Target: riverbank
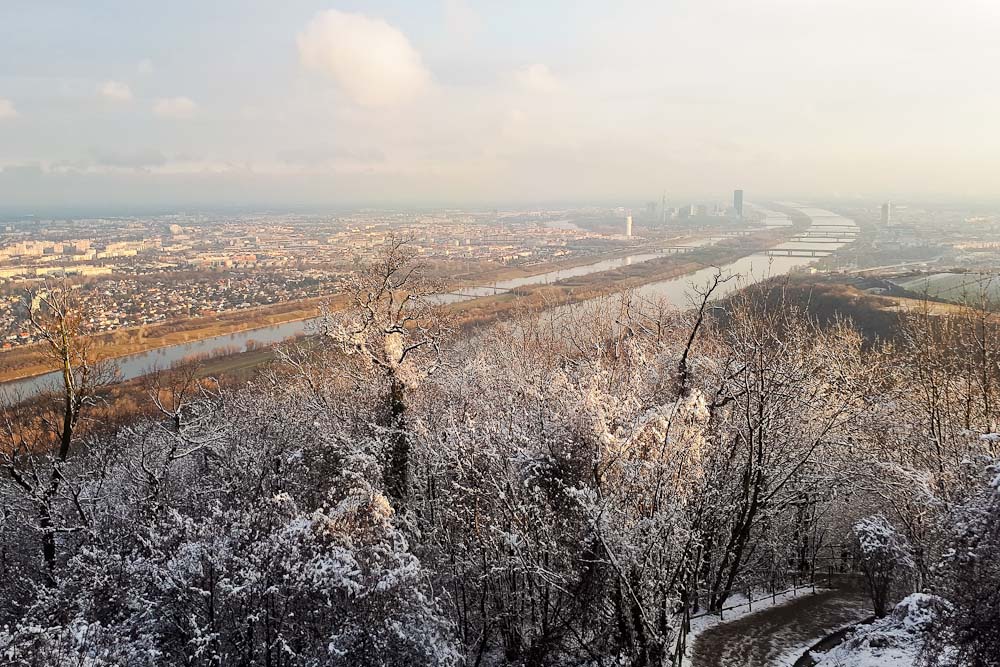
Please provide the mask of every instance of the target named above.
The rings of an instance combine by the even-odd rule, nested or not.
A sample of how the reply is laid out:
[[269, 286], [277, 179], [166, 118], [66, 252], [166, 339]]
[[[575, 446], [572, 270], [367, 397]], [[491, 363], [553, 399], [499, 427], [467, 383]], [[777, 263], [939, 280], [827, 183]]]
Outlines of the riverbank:
[[589, 265], [598, 262], [619, 259], [635, 255], [661, 251], [665, 247], [695, 244], [705, 239], [723, 234], [721, 231], [699, 233], [682, 234], [672, 238], [653, 242], [640, 243], [634, 246], [615, 251], [575, 257], [563, 260], [541, 262], [523, 267], [500, 266], [471, 274], [459, 274], [455, 276], [457, 283], [456, 289], [486, 285], [503, 281], [525, 279], [551, 272], [567, 270]]
[[[527, 277], [492, 283], [505, 289], [495, 294], [457, 296], [452, 289], [446, 311], [458, 328], [470, 328], [507, 316], [521, 309], [536, 309], [579, 302], [634, 288], [648, 288], [678, 280], [688, 275], [696, 278], [718, 266], [736, 267], [761, 250], [775, 246], [805, 226], [798, 224], [778, 229], [763, 229], [714, 241], [703, 234], [683, 235], [692, 240], [681, 253], [661, 255], [651, 250], [676, 243], [676, 239], [633, 248], [629, 254], [617, 253], [581, 266], [579, 257], [559, 268]], [[334, 310], [343, 306], [345, 294], [259, 309], [220, 314], [210, 320], [202, 319], [120, 331], [93, 337], [91, 341], [101, 348], [101, 358], [114, 361], [124, 381], [148, 373], [150, 367], [165, 368], [191, 360], [225, 356], [274, 344], [307, 332], [309, 324], [324, 306]], [[0, 381], [9, 391], [25, 396], [44, 390], [52, 378], [43, 349], [37, 346], [0, 355]], [[440, 277], [440, 266], [428, 267], [430, 278]], [[640, 249], [648, 250], [645, 254], [633, 254]]]
[[[102, 359], [125, 359], [148, 353], [184, 346], [193, 347], [197, 343], [229, 335], [244, 334], [241, 338], [252, 336], [253, 331], [260, 330], [265, 338], [269, 335], [266, 329], [312, 319], [319, 315], [323, 305], [335, 310], [344, 304], [345, 295], [323, 297], [260, 308], [236, 311], [149, 326], [128, 328], [89, 337], [92, 345], [100, 348]], [[515, 283], [565, 272], [570, 273], [582, 267], [595, 266], [595, 275], [602, 274], [598, 266], [631, 257], [641, 257], [646, 261], [664, 243], [640, 244], [626, 250], [587, 257], [579, 257], [563, 262], [548, 262], [531, 267], [534, 273], [519, 269], [504, 271], [484, 271], [473, 281], [460, 280], [474, 285], [496, 284], [501, 277]], [[38, 378], [51, 371], [51, 364], [42, 345], [20, 347], [0, 353], [0, 384]], [[240, 348], [253, 346], [249, 340], [232, 342]], [[517, 288], [519, 295], [531, 286], [521, 286]], [[431, 267], [433, 277], [441, 267]], [[698, 237], [687, 235], [686, 239], [698, 241]], [[645, 262], [638, 261], [634, 267], [644, 266]], [[240, 351], [226, 349], [223, 354]], [[575, 282], [584, 276], [573, 276]], [[660, 279], [664, 273], [650, 279]], [[629, 271], [634, 273], [636, 269], [630, 266]], [[642, 250], [646, 255], [635, 255]], [[452, 290], [465, 289], [453, 286]]]
[[685, 277], [707, 268], [724, 265], [754, 254], [759, 248], [744, 246], [714, 246], [679, 255], [667, 255], [662, 258], [601, 272], [575, 277], [551, 284], [525, 286], [506, 293], [451, 304], [448, 309], [455, 319], [456, 325], [462, 328], [473, 328], [510, 316], [516, 311], [538, 309], [581, 302], [661, 282]]
[[[317, 317], [323, 303], [336, 303], [341, 299], [323, 297], [252, 309], [247, 309], [150, 326], [126, 328], [103, 334], [88, 336], [89, 344], [101, 351], [101, 358], [107, 359], [118, 358], [223, 335]], [[31, 345], [0, 352], [0, 383], [32, 378], [50, 372], [53, 366], [42, 345]]]
[[[728, 238], [714, 244], [693, 245], [689, 251], [681, 254], [647, 254], [633, 263], [617, 259], [605, 259], [589, 266], [596, 267], [592, 273], [563, 268], [557, 276], [551, 273], [536, 274], [537, 282], [510, 287], [508, 292], [479, 298], [469, 298], [442, 305], [442, 313], [457, 330], [467, 330], [529, 310], [556, 308], [610, 295], [631, 289], [640, 298], [652, 300], [663, 299], [677, 307], [684, 307], [690, 284], [703, 282], [718, 270], [743, 276], [746, 280], [727, 283], [729, 290], [791, 271], [808, 264], [809, 260], [789, 258], [770, 259], [760, 254], [760, 250], [778, 245], [789, 236], [800, 233], [802, 225], [797, 224], [758, 232], [749, 236]], [[113, 360], [121, 374], [120, 381], [105, 391], [107, 415], [101, 422], [108, 426], [130, 414], [136, 416], [144, 414], [141, 397], [148, 388], [150, 368], [161, 368], [160, 378], [194, 372], [199, 377], [213, 377], [227, 384], [237, 384], [251, 377], [274, 358], [273, 344], [308, 333], [311, 319], [307, 317], [282, 324], [251, 328], [228, 335], [163, 347], [153, 352], [121, 357]], [[39, 392], [45, 392], [56, 379], [49, 373], [3, 386], [14, 400], [32, 406]]]
[[[291, 302], [145, 326], [124, 328], [88, 337], [93, 347], [101, 349], [101, 357], [109, 359], [126, 357], [173, 346], [192, 343], [216, 337], [310, 319], [319, 315], [324, 304], [334, 309], [343, 305], [345, 297], [340, 294]], [[594, 263], [627, 257], [638, 252], [647, 252], [657, 244], [644, 244], [624, 251], [570, 259], [564, 262], [546, 262], [532, 266], [529, 270], [513, 268], [490, 270], [471, 276], [460, 276], [459, 285], [479, 285], [509, 279], [526, 279], [555, 271], [567, 270]], [[37, 377], [51, 371], [51, 363], [41, 345], [30, 345], [0, 352], [0, 384]]]
[[[514, 315], [518, 310], [543, 308], [580, 302], [613, 294], [625, 289], [679, 279], [746, 256], [757, 249], [753, 247], [705, 247], [689, 254], [671, 255], [631, 265], [622, 265], [613, 270], [578, 276], [556, 283], [521, 287], [508, 293], [441, 305], [442, 313], [457, 330], [468, 330]], [[202, 355], [196, 354], [187, 355], [174, 364], [159, 364], [158, 382], [167, 387], [190, 373], [199, 378], [210, 378], [230, 386], [244, 382], [276, 357], [272, 345], [246, 346], [235, 344], [221, 354]], [[87, 428], [111, 428], [135, 418], [155, 414], [150, 403], [141, 399], [150, 389], [151, 378], [147, 366], [137, 372], [133, 362], [119, 359], [118, 366], [124, 370], [122, 380], [102, 390], [100, 417]], [[17, 390], [12, 398], [28, 408], [40, 406], [36, 392], [44, 390], [45, 375], [26, 381], [37, 385], [36, 389], [25, 388], [19, 399]], [[266, 341], [279, 327], [272, 327], [272, 331], [260, 330], [261, 340]]]

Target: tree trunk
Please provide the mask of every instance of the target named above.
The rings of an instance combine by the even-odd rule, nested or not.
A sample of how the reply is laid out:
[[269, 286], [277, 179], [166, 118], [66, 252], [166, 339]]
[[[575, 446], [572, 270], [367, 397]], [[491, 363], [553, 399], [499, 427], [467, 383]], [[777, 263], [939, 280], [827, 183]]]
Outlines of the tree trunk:
[[391, 498], [400, 503], [404, 502], [408, 496], [409, 480], [409, 455], [410, 445], [405, 426], [405, 387], [399, 379], [394, 376], [391, 379], [389, 402], [389, 426], [390, 430], [388, 459], [385, 472], [385, 487]]

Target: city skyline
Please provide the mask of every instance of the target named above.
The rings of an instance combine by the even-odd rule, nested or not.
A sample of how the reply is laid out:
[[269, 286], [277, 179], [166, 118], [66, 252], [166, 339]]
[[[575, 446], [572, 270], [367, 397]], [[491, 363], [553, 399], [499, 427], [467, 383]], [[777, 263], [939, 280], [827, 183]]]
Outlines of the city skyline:
[[739, 185], [761, 197], [992, 200], [1000, 137], [988, 130], [1000, 100], [988, 87], [1000, 12], [987, 2], [801, 2], [766, 0], [743, 6], [712, 2], [633, 3], [621, 14], [597, 2], [578, 3], [570, 15], [555, 1], [503, 8], [469, 0], [442, 0], [417, 7], [405, 2], [214, 2], [209, 6], [184, 0], [152, 11], [120, 1], [31, 3], [17, 0], [0, 8], [5, 39], [0, 48], [0, 208], [17, 212], [67, 209], [226, 207], [426, 206], [536, 202], [646, 201], [665, 188], [679, 199], [695, 200]]

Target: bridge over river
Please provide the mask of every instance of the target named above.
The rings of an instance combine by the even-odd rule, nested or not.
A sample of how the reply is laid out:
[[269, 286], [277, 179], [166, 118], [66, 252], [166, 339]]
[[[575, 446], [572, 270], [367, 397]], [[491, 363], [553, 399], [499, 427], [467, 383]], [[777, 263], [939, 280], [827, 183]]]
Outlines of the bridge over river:
[[825, 257], [833, 254], [833, 249], [800, 248], [788, 247], [780, 247], [762, 251], [768, 256], [775, 257], [779, 256], [798, 257]]

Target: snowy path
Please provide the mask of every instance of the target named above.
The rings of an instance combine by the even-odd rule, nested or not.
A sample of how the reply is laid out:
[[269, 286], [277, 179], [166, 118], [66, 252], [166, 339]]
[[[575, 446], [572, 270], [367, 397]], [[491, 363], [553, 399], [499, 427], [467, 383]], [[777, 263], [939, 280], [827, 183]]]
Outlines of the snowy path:
[[856, 581], [845, 581], [840, 588], [805, 596], [733, 621], [718, 624], [700, 634], [695, 641], [691, 658], [691, 667], [764, 667], [790, 665], [804, 650], [824, 636], [844, 626], [861, 620], [870, 615], [870, 604]]

